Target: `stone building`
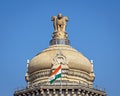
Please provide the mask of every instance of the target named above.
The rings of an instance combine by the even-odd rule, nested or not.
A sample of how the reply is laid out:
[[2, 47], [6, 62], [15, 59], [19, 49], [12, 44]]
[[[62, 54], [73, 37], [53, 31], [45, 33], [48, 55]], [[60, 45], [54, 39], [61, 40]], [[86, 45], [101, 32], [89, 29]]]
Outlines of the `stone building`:
[[[33, 59], [28, 62], [27, 66], [27, 70], [25, 78], [27, 83], [27, 87], [21, 90], [18, 90], [14, 92], [14, 96], [106, 96], [106, 92], [102, 90], [94, 88], [93, 85], [94, 79], [95, 77], [93, 69], [93, 62], [89, 61], [83, 54], [79, 52], [75, 49], [70, 46], [70, 42], [68, 39], [68, 35], [66, 31], [65, 32], [66, 26], [66, 24], [68, 20], [68, 17], [66, 16], [63, 17], [62, 14], [58, 14], [58, 16], [53, 16], [52, 19], [54, 27], [54, 31], [52, 37], [52, 38], [50, 41], [50, 46], [41, 52], [36, 55]], [[62, 73], [61, 78], [54, 80], [56, 81], [52, 84], [49, 83], [49, 78], [50, 74], [60, 65], [62, 66]]]

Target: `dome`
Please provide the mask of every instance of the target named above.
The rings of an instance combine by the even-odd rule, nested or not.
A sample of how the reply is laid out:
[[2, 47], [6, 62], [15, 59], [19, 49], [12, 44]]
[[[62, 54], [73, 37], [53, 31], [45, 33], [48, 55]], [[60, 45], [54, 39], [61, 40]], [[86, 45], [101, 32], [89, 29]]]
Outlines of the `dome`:
[[[27, 83], [28, 81], [30, 86], [36, 85], [40, 83], [44, 83], [46, 84], [48, 83], [48, 79], [52, 70], [56, 68], [56, 65], [58, 65], [58, 63], [63, 62], [61, 63], [62, 67], [62, 78], [63, 82], [74, 83], [72, 82], [79, 84], [77, 83], [81, 83], [88, 86], [92, 86], [94, 80], [94, 76], [93, 69], [91, 62], [83, 55], [79, 52], [70, 46], [68, 45], [60, 44], [56, 44], [58, 45], [52, 45], [48, 48], [44, 50], [38, 54], [29, 62], [27, 75], [26, 79]], [[62, 57], [65, 59], [63, 60], [57, 60], [58, 57]]]
[[[51, 73], [52, 72], [60, 65], [62, 66], [62, 75], [61, 80], [62, 78], [62, 83], [64, 83], [66, 82], [70, 84], [83, 84], [88, 86], [92, 86], [93, 85], [94, 77], [95, 77], [93, 71], [93, 64], [82, 54], [75, 49], [70, 46], [70, 42], [68, 39], [68, 35], [66, 31], [65, 32], [66, 24], [67, 20], [68, 22], [68, 18], [67, 16], [58, 18], [60, 17], [53, 16], [52, 19], [54, 27], [54, 31], [52, 37], [52, 38], [50, 41], [50, 46], [38, 54], [29, 62], [27, 72], [25, 77], [28, 84], [28, 86], [34, 86], [40, 84], [49, 84], [49, 82], [48, 80]], [[55, 84], [57, 84], [57, 81], [60, 83], [60, 80], [58, 80], [57, 79]]]
[[92, 65], [88, 59], [79, 52], [70, 46], [68, 45], [53, 45], [48, 48], [44, 50], [40, 53], [35, 56], [30, 62], [28, 68], [28, 73], [30, 73], [30, 74], [37, 71], [45, 69], [51, 69], [52, 63], [54, 58], [59, 51], [60, 49], [62, 53], [65, 56], [68, 63], [68, 68], [73, 69], [84, 71], [88, 73], [91, 73], [92, 71]]

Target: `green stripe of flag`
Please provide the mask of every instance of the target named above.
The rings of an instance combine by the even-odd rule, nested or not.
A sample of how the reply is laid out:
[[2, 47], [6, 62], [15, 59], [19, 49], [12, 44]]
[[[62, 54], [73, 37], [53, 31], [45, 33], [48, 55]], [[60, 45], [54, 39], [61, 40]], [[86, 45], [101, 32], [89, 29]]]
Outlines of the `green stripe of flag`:
[[54, 76], [56, 77], [54, 79], [50, 81], [50, 84], [52, 84], [56, 79], [61, 77], [61, 73]]

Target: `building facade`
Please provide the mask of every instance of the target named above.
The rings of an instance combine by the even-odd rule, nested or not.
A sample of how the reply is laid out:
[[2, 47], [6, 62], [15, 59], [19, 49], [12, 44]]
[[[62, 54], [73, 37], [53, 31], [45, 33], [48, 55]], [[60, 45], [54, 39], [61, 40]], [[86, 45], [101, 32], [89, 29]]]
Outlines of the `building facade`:
[[[50, 41], [50, 46], [41, 52], [36, 55], [33, 59], [28, 62], [27, 66], [27, 70], [25, 78], [27, 83], [27, 85], [25, 89], [15, 91], [14, 94], [14, 96], [106, 96], [106, 92], [102, 90], [99, 90], [93, 87], [93, 84], [95, 76], [94, 74], [93, 67], [93, 62], [89, 61], [83, 54], [79, 52], [75, 49], [70, 46], [70, 42], [68, 38], [68, 35], [66, 31], [66, 24], [68, 20], [68, 17], [66, 16], [63, 17], [62, 14], [58, 14], [58, 16], [52, 16], [51, 20], [52, 19], [54, 27], [54, 31], [52, 35], [52, 39]], [[49, 80], [50, 74], [60, 65], [62, 66], [61, 73], [62, 73], [61, 78], [54, 80], [56, 81], [52, 83], [54, 84], [50, 84]]]

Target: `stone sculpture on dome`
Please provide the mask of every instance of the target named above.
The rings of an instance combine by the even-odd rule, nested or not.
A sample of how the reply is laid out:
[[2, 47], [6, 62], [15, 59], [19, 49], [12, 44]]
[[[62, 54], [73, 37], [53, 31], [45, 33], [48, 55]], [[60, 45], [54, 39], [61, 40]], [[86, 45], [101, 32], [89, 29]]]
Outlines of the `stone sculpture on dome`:
[[58, 16], [52, 16], [52, 19], [54, 27], [54, 31], [57, 32], [61, 32], [59, 31], [65, 32], [66, 26], [66, 22], [68, 21], [68, 17], [66, 16], [63, 17], [61, 13], [59, 13]]
[[54, 30], [53, 35], [53, 39], [67, 39], [68, 37], [67, 33], [66, 32], [66, 24], [68, 20], [68, 17], [66, 16], [63, 17], [61, 13], [59, 13], [58, 16], [52, 16], [51, 20], [53, 21]]

